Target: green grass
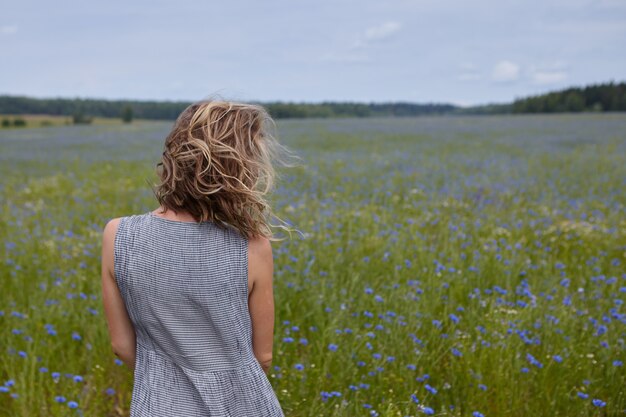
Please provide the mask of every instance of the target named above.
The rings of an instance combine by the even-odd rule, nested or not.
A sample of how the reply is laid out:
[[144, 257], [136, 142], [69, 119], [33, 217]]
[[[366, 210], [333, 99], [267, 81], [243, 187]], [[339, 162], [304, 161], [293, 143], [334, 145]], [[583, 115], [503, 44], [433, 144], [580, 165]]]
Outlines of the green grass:
[[[276, 211], [303, 233], [274, 245], [276, 320], [273, 369], [269, 377], [287, 416], [421, 416], [428, 406], [439, 416], [471, 416], [476, 410], [486, 416], [613, 416], [626, 414], [625, 338], [626, 260], [626, 118], [622, 115], [454, 117], [403, 119], [290, 120], [279, 122], [280, 139], [304, 159], [303, 167], [282, 171], [273, 201]], [[109, 218], [144, 212], [157, 206], [148, 187], [169, 123], [148, 123], [138, 126], [88, 126], [0, 132], [0, 341], [0, 384], [9, 385], [0, 395], [0, 416], [128, 416], [133, 377], [127, 368], [116, 364], [110, 348], [100, 297], [100, 241], [102, 228]], [[78, 409], [69, 408], [67, 401], [77, 401]], [[61, 394], [67, 402], [54, 401]]]

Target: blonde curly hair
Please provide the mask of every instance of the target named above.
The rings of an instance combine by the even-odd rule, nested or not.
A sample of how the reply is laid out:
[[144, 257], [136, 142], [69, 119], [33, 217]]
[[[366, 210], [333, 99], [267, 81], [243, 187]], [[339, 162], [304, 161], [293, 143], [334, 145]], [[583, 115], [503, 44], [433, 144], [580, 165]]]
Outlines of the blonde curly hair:
[[[204, 100], [190, 105], [179, 116], [165, 140], [163, 153], [156, 170], [161, 182], [152, 189], [163, 209], [188, 212], [198, 222], [211, 221], [220, 226], [224, 223], [236, 228], [245, 237], [263, 236], [272, 240], [281, 240], [274, 238], [270, 221], [271, 216], [286, 224], [273, 214], [265, 196], [273, 189], [276, 173], [273, 164], [277, 162], [290, 166], [282, 157], [287, 155], [294, 156], [288, 149], [279, 143], [271, 132], [275, 124], [267, 111], [261, 105], [215, 100]], [[281, 224], [276, 227], [290, 229]]]

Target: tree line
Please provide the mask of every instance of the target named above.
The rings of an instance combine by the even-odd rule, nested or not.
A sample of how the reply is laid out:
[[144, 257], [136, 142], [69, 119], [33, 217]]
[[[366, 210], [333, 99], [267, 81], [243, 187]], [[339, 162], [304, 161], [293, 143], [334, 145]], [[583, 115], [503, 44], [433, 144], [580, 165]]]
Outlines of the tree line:
[[512, 113], [544, 113], [567, 112], [600, 111], [626, 111], [626, 82], [616, 84], [610, 81], [610, 83], [591, 85], [584, 87], [573, 87], [562, 90], [515, 100], [511, 106]]
[[[329, 101], [317, 103], [275, 101], [271, 102], [255, 102], [266, 108], [272, 117], [279, 119], [292, 118], [365, 117], [394, 117], [447, 114], [487, 114], [601, 111], [626, 111], [626, 83], [609, 82], [585, 87], [574, 87], [539, 95], [516, 99], [512, 103], [496, 104], [489, 104], [463, 108], [452, 104], [395, 102], [380, 103], [336, 102]], [[0, 99], [0, 114], [22, 115], [27, 114], [40, 114], [72, 116], [74, 123], [89, 123], [92, 117], [120, 118], [127, 123], [135, 118], [158, 120], [173, 120], [191, 103], [183, 101], [152, 101], [54, 98], [48, 99], [2, 95]]]
[[[42, 99], [27, 97], [2, 95], [0, 99], [0, 114], [41, 114], [70, 116], [81, 120], [86, 117], [129, 118], [160, 120], [173, 120], [191, 103], [182, 101], [151, 101], [54, 98], [50, 99]], [[449, 113], [457, 109], [455, 105], [431, 103], [421, 104], [400, 102], [380, 103], [338, 102], [306, 103], [286, 102], [277, 101], [258, 103], [267, 109], [271, 116], [278, 119], [288, 118], [333, 117], [415, 116], [420, 115]]]

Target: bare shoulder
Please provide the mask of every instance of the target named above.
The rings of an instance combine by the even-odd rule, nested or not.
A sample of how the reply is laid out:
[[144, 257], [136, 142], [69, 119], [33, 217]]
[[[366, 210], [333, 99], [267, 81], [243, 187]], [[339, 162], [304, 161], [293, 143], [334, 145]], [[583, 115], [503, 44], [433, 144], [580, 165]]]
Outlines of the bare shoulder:
[[273, 272], [273, 256], [271, 242], [268, 238], [260, 236], [248, 239], [248, 268], [249, 288], [265, 287], [267, 285], [271, 285]]
[[108, 221], [105, 226], [103, 230], [103, 239], [106, 240], [112, 241], [114, 238], [120, 222], [121, 218], [113, 218]]
[[271, 243], [269, 239], [263, 236], [256, 236], [248, 240], [249, 250], [249, 256], [257, 258], [264, 258], [269, 256], [271, 258], [272, 254], [272, 250]]

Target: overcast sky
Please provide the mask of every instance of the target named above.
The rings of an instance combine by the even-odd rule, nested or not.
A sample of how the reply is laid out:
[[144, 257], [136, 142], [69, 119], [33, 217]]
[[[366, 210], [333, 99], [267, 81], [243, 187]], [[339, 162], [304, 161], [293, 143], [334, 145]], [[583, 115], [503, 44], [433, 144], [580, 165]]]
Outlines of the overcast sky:
[[232, 100], [337, 101], [378, 101], [449, 102], [463, 105], [509, 101], [518, 97], [575, 85], [626, 80], [626, 0], [405, 0], [389, 1], [359, 0], [151, 1], [65, 1], [0, 0], [0, 94], [15, 94], [42, 97], [76, 97], [185, 100], [196, 100], [215, 94]]

